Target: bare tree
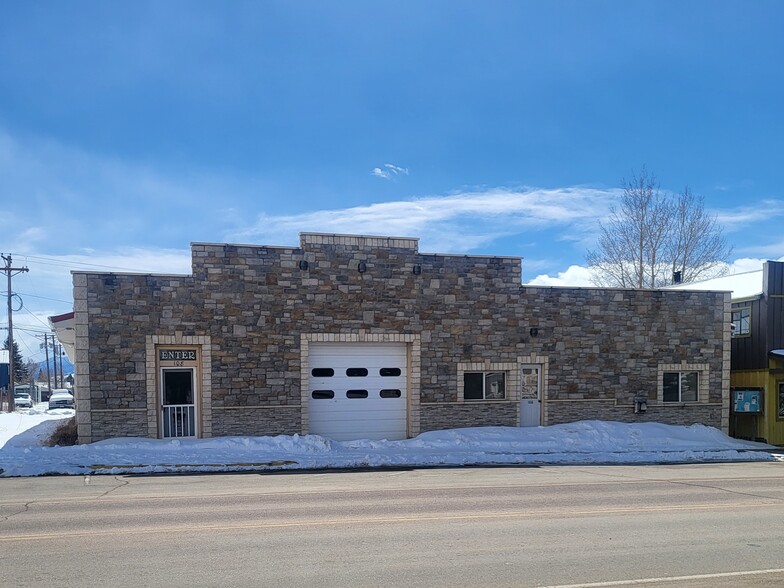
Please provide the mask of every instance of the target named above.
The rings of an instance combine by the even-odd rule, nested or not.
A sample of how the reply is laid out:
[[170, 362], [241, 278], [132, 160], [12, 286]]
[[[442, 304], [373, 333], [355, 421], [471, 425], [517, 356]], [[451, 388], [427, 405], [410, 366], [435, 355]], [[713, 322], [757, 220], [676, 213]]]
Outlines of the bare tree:
[[656, 177], [643, 168], [639, 174], [633, 174], [631, 180], [623, 182], [624, 191], [618, 206], [612, 206], [607, 221], [601, 223], [597, 249], [589, 251], [586, 258], [589, 265], [595, 268], [594, 281], [597, 285], [633, 288], [655, 288], [671, 284], [675, 270], [681, 272], [682, 281], [692, 281], [709, 275], [717, 275], [730, 253], [716, 219], [705, 211], [703, 198], [693, 195], [687, 187], [675, 200], [662, 195]]
[[633, 174], [631, 180], [624, 180], [624, 191], [618, 206], [611, 206], [608, 221], [600, 224], [600, 235], [597, 249], [587, 253], [587, 262], [597, 269], [595, 279], [599, 285], [633, 288], [653, 287], [661, 278], [665, 246], [670, 211], [667, 200], [662, 196], [656, 178], [644, 168], [639, 174]]
[[717, 275], [732, 251], [732, 247], [728, 246], [715, 216], [710, 215], [704, 210], [704, 197], [694, 195], [688, 186], [679, 195], [673, 207], [674, 221], [674, 229], [668, 254], [671, 261], [671, 276], [680, 271], [682, 281], [686, 283]]

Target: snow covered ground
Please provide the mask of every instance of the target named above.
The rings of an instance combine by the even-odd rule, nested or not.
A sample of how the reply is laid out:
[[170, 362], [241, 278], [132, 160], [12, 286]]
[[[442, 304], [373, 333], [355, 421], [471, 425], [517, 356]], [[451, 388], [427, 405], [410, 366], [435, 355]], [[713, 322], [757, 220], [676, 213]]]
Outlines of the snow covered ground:
[[0, 415], [0, 476], [33, 476], [49, 474], [85, 475], [166, 472], [200, 472], [372, 467], [385, 466], [428, 466], [496, 464], [595, 464], [688, 463], [783, 460], [776, 448], [764, 444], [732, 439], [714, 428], [698, 425], [684, 427], [652, 423], [630, 424], [600, 421], [589, 421], [535, 428], [488, 427], [423, 433], [416, 438], [402, 441], [367, 441], [336, 442], [319, 436], [231, 437], [191, 440], [165, 440], [134, 438], [111, 439], [87, 445], [68, 447], [46, 447], [41, 444], [62, 421], [74, 415], [68, 408], [48, 412], [43, 404], [30, 409]]

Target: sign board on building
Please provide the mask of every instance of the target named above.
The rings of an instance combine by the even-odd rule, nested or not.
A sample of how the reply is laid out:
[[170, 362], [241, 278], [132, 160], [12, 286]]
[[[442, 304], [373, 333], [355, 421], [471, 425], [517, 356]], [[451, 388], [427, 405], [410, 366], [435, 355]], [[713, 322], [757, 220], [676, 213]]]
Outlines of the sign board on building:
[[733, 392], [733, 409], [735, 413], [762, 413], [762, 391], [759, 389], [735, 389]]
[[163, 349], [159, 350], [159, 359], [162, 361], [196, 361], [196, 350], [185, 350]]

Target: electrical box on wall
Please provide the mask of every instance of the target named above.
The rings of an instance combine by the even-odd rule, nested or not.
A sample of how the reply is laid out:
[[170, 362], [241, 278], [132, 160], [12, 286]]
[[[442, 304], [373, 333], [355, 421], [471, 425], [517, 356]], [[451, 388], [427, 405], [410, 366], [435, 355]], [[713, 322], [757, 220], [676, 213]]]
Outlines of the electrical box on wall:
[[741, 413], [758, 414], [763, 412], [762, 407], [763, 407], [762, 396], [763, 393], [761, 389], [735, 389], [732, 391], [733, 405], [733, 413]]

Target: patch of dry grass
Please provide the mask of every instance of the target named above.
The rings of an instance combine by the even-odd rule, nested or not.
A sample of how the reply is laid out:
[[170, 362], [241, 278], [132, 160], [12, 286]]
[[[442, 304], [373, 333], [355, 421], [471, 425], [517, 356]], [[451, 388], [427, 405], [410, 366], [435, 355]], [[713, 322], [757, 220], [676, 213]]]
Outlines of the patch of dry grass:
[[44, 444], [51, 447], [56, 446], [72, 446], [77, 444], [78, 436], [76, 422], [76, 417], [71, 418], [66, 420], [55, 429]]

